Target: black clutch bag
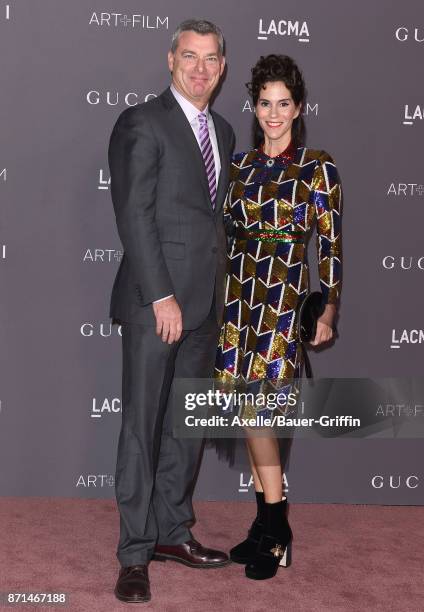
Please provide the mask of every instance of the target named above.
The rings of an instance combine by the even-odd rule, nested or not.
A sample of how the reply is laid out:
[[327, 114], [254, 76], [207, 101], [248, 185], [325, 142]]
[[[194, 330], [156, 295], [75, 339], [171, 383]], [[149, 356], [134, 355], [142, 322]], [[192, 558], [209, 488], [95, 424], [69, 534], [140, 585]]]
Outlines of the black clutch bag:
[[323, 314], [325, 307], [322, 293], [318, 291], [314, 291], [307, 294], [299, 304], [297, 308], [296, 320], [298, 337], [302, 348], [304, 358], [305, 370], [305, 374], [307, 378], [312, 378], [312, 370], [309, 358], [306, 350], [305, 343], [309, 342], [314, 339], [316, 332], [318, 318]]
[[309, 342], [314, 339], [316, 332], [318, 318], [323, 314], [325, 306], [324, 307], [322, 293], [318, 291], [308, 293], [298, 306], [297, 311], [297, 325], [298, 337], [301, 342]]

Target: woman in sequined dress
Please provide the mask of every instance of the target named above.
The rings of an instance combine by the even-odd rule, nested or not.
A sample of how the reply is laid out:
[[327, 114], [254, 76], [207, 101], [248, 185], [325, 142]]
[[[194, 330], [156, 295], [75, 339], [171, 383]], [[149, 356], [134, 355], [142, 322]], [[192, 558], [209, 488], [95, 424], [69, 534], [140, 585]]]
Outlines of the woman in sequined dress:
[[[255, 109], [256, 140], [254, 149], [234, 155], [231, 168], [231, 179], [225, 206], [226, 223], [233, 227], [234, 238], [229, 256], [224, 317], [216, 363], [216, 376], [219, 382], [237, 385], [258, 380], [292, 380], [299, 377], [302, 364], [302, 353], [294, 323], [296, 307], [308, 290], [308, 268], [306, 258], [306, 243], [314, 225], [316, 232], [320, 284], [325, 305], [312, 345], [316, 346], [331, 340], [340, 292], [340, 235], [341, 189], [338, 173], [332, 157], [326, 151], [309, 148], [303, 145], [304, 126], [301, 112], [305, 99], [305, 86], [301, 72], [291, 58], [279, 54], [260, 58], [252, 70], [252, 81], [247, 84]], [[278, 439], [270, 431], [259, 437], [247, 433], [246, 440], [257, 500], [257, 515], [250, 528], [246, 539], [230, 550], [232, 561], [245, 564], [246, 577], [256, 579], [268, 579], [275, 575], [279, 565], [287, 566], [290, 562], [292, 533], [287, 519], [287, 501], [282, 492], [282, 471]]]

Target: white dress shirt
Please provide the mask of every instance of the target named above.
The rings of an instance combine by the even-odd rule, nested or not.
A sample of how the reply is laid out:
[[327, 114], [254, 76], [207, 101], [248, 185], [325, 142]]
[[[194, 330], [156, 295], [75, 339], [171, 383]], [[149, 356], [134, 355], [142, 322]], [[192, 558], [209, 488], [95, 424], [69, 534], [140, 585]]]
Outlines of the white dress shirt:
[[[207, 116], [209, 134], [211, 142], [214, 159], [216, 175], [216, 186], [217, 188], [221, 168], [218, 145], [215, 128], [212, 116], [209, 110], [209, 105], [202, 111], [197, 108], [181, 94], [176, 89], [172, 83], [170, 89], [183, 111], [187, 119], [191, 126], [199, 146], [201, 149], [199, 132], [200, 128], [198, 115], [202, 112]], [[156, 303], [173, 296], [171, 295], [153, 301]]]
[[173, 94], [183, 111], [192, 128], [200, 148], [199, 124], [198, 115], [202, 112], [206, 115], [208, 120], [208, 127], [214, 158], [216, 174], [216, 187], [218, 183], [221, 167], [216, 134], [213, 119], [211, 114], [209, 111], [209, 105], [207, 105], [203, 111], [201, 111], [197, 108], [181, 94], [176, 89], [172, 83], [170, 87]]

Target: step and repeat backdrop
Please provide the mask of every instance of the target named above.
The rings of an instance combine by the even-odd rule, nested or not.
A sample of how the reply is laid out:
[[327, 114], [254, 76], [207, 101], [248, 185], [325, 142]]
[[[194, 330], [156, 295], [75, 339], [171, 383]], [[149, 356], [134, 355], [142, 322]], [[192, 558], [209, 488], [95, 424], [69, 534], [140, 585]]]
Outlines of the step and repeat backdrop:
[[[282, 53], [293, 56], [305, 74], [309, 102], [304, 110], [309, 146], [326, 150], [334, 157], [344, 184], [343, 236], [344, 278], [337, 342], [329, 349], [310, 354], [316, 377], [419, 379], [422, 373], [424, 346], [422, 283], [424, 276], [424, 173], [422, 159], [424, 135], [422, 73], [424, 54], [424, 21], [421, 0], [362, 2], [323, 0], [216, 2], [109, 0], [0, 0], [0, 464], [0, 494], [26, 496], [112, 497], [121, 405], [121, 331], [108, 320], [109, 293], [122, 255], [111, 202], [107, 149], [112, 126], [123, 109], [156, 97], [171, 82], [166, 59], [172, 33], [181, 20], [193, 17], [209, 19], [219, 25], [226, 36], [228, 69], [213, 106], [235, 127], [238, 152], [249, 147], [253, 110], [244, 86], [259, 55]], [[386, 429], [366, 437], [295, 438], [285, 476], [286, 489], [293, 502], [392, 504], [424, 504], [422, 442], [417, 436], [401, 437]], [[243, 501], [254, 497], [250, 472], [241, 452], [231, 468], [209, 448], [205, 453], [196, 490], [197, 499]], [[397, 405], [379, 406], [379, 410], [408, 410], [418, 424], [424, 417], [424, 397], [407, 407], [400, 393]], [[315, 239], [310, 249], [313, 262]]]

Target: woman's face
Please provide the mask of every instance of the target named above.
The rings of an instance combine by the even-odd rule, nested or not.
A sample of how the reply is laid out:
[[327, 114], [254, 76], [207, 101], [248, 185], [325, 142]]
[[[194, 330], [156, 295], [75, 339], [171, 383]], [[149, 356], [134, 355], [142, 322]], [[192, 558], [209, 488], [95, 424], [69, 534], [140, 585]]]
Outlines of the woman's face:
[[297, 107], [292, 98], [290, 91], [282, 81], [268, 82], [264, 84], [260, 91], [257, 103], [255, 109], [257, 119], [267, 138], [272, 141], [280, 141], [288, 144], [291, 137], [291, 131], [293, 120], [299, 116], [301, 109], [301, 103]]

